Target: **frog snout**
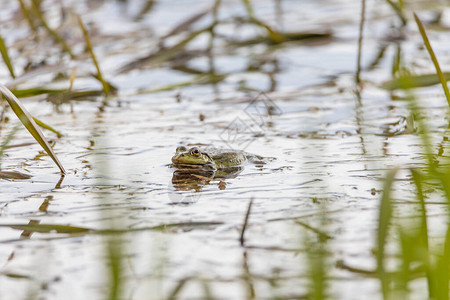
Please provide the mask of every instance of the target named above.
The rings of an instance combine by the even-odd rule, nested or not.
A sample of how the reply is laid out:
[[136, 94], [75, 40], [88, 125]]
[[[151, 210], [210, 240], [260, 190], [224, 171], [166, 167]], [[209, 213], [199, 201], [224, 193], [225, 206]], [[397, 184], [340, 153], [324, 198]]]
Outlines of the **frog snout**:
[[173, 163], [176, 163], [182, 155], [183, 154], [178, 154], [174, 156], [173, 156], [171, 160], [172, 160]]

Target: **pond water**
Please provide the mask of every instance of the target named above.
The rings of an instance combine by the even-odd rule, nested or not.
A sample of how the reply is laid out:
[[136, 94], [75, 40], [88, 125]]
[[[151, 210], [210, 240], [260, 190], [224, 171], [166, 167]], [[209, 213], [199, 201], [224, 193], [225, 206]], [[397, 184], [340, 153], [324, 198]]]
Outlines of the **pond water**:
[[[0, 299], [9, 299], [104, 299], [111, 291], [110, 257], [119, 254], [121, 299], [168, 299], [172, 296], [184, 299], [300, 299], [308, 293], [311, 253], [324, 235], [330, 238], [326, 240], [329, 293], [336, 299], [381, 299], [379, 280], [337, 266], [337, 261], [356, 268], [375, 270], [376, 262], [373, 253], [382, 183], [386, 171], [396, 166], [414, 166], [423, 164], [423, 149], [409, 122], [410, 113], [405, 101], [395, 100], [398, 95], [380, 88], [381, 83], [392, 78], [391, 67], [397, 47], [402, 47], [405, 61], [413, 60], [418, 73], [434, 72], [412, 21], [405, 29], [409, 38], [399, 39], [398, 18], [386, 3], [369, 1], [362, 59], [364, 86], [359, 92], [355, 80], [360, 3], [348, 0], [296, 1], [253, 1], [254, 15], [280, 31], [329, 33], [318, 39], [288, 42], [277, 45], [263, 44], [233, 45], [228, 39], [245, 41], [265, 32], [259, 27], [240, 20], [248, 15], [242, 1], [224, 1], [220, 4], [211, 57], [204, 53], [210, 42], [210, 33], [202, 33], [187, 45], [184, 52], [168, 59], [142, 61], [125, 72], [124, 66], [155, 51], [162, 40], [169, 48], [213, 21], [210, 11], [172, 36], [163, 38], [182, 21], [210, 8], [215, 3], [202, 1], [156, 1], [149, 11], [140, 15], [147, 1], [42, 1], [51, 26], [59, 28], [78, 53], [84, 49], [81, 32], [72, 37], [68, 32], [78, 29], [72, 14], [79, 13], [88, 28], [104, 77], [118, 89], [118, 94], [107, 98], [97, 97], [55, 103], [46, 95], [20, 99], [33, 115], [61, 132], [63, 137], [45, 130], [46, 136], [55, 142], [54, 150], [68, 173], [61, 181], [57, 167], [24, 128], [20, 127], [1, 161], [2, 170], [19, 171], [33, 176], [28, 180], [0, 180], [0, 231]], [[42, 31], [31, 46], [29, 26], [21, 16], [18, 2], [3, 0], [1, 16], [2, 33], [18, 75], [29, 62], [44, 72], [25, 80], [17, 88], [43, 87], [68, 89], [69, 79], [54, 81], [56, 65], [67, 75], [76, 70], [73, 91], [101, 89], [101, 84], [89, 74], [96, 71], [88, 55], [84, 53], [72, 60], [60, 53], [59, 46]], [[179, 188], [173, 181], [174, 170], [170, 160], [178, 145], [199, 145], [236, 149], [276, 159], [263, 165], [247, 164], [239, 175], [229, 178], [198, 181], [190, 188]], [[415, 93], [433, 121], [431, 131], [437, 143], [446, 126], [446, 101], [439, 86], [430, 86]], [[27, 232], [8, 225], [27, 223], [69, 225], [93, 230], [76, 234]], [[444, 34], [431, 31], [430, 35], [444, 69], [450, 63]], [[399, 180], [396, 189], [398, 202], [409, 202], [411, 194], [409, 181]], [[2, 138], [14, 129], [19, 120], [8, 109], [9, 122], [1, 123]], [[448, 11], [437, 3], [422, 14], [430, 20], [435, 12], [443, 11], [443, 25]], [[239, 241], [250, 200], [253, 199], [243, 245]], [[199, 74], [209, 76], [214, 73], [225, 77], [214, 84], [198, 78]], [[7, 68], [1, 65], [0, 82], [12, 84]], [[375, 68], [369, 68], [383, 46], [386, 50]], [[430, 214], [441, 214], [442, 206], [430, 207]], [[420, 291], [426, 283], [424, 279], [410, 288]], [[421, 1], [414, 1], [410, 9], [423, 10]], [[167, 87], [191, 81], [196, 82], [173, 88]], [[38, 66], [45, 58], [49, 68]], [[399, 179], [410, 178], [406, 171]], [[167, 91], [150, 92], [161, 87]], [[61, 10], [69, 14], [62, 19]]]

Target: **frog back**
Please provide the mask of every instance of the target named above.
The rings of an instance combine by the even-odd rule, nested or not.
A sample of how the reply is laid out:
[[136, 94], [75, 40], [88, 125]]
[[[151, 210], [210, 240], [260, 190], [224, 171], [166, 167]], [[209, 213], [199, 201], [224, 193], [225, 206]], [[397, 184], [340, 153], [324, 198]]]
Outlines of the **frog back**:
[[214, 161], [216, 165], [217, 168], [224, 168], [240, 166], [241, 165], [247, 161], [247, 158], [244, 151], [235, 151], [229, 150], [221, 151], [217, 150], [215, 151], [211, 151], [209, 154]]

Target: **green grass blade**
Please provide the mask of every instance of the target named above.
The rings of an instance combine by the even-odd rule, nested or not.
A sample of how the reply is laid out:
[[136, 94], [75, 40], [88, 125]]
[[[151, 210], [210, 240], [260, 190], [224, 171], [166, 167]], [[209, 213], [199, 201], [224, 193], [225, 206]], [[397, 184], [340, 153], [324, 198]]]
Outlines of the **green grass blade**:
[[392, 68], [391, 72], [393, 77], [395, 77], [400, 73], [402, 61], [402, 53], [401, 46], [399, 45], [397, 45], [395, 55], [393, 59]]
[[146, 90], [142, 90], [137, 93], [139, 94], [143, 94], [160, 92], [173, 90], [174, 89], [188, 86], [195, 85], [195, 84], [200, 85], [215, 84], [220, 82], [224, 80], [227, 76], [227, 74], [201, 74], [190, 80], [178, 83], [172, 84], [158, 88]]
[[[327, 243], [327, 239], [320, 235], [317, 241], [311, 238], [305, 233], [305, 238], [303, 246], [306, 250], [307, 264], [307, 278], [308, 280], [307, 299], [322, 300], [329, 299], [329, 284], [328, 280], [329, 276], [329, 268], [330, 254]], [[323, 209], [320, 223], [320, 227], [326, 230], [326, 211]]]
[[248, 15], [251, 21], [255, 24], [267, 30], [268, 36], [272, 42], [276, 44], [280, 43], [284, 41], [283, 36], [273, 29], [268, 25], [264, 22], [260, 20], [255, 17], [253, 8], [251, 3], [250, 0], [242, 0], [243, 3], [246, 9]]
[[38, 223], [20, 224], [0, 224], [0, 227], [8, 227], [16, 229], [38, 232], [43, 233], [48, 233], [54, 231], [61, 233], [87, 233], [105, 235], [116, 235], [128, 233], [132, 232], [151, 231], [159, 231], [176, 230], [182, 228], [187, 228], [192, 229], [196, 227], [202, 228], [210, 226], [222, 225], [224, 222], [188, 222], [186, 223], [172, 223], [159, 225], [150, 227], [138, 228], [110, 229], [95, 229], [83, 227], [76, 226], [72, 226], [57, 224], [42, 224]]
[[55, 94], [62, 93], [66, 91], [65, 89], [56, 89], [36, 88], [29, 88], [27, 89], [14, 89], [10, 90], [14, 93], [15, 96], [20, 98], [27, 97], [31, 97], [44, 94]]
[[207, 8], [207, 9], [200, 12], [184, 20], [174, 27], [170, 32], [165, 35], [161, 37], [161, 41], [168, 38], [185, 31], [189, 29], [196, 22], [202, 18], [206, 15], [211, 12], [211, 8]]
[[403, 26], [405, 26], [407, 23], [407, 19], [404, 14], [402, 10], [402, 6], [395, 3], [391, 0], [385, 0], [392, 8], [398, 16], [399, 17], [401, 21]]
[[120, 236], [114, 235], [108, 242], [108, 261], [110, 270], [109, 271], [110, 280], [109, 289], [109, 294], [107, 299], [111, 300], [115, 300], [122, 299], [123, 279], [122, 281], [123, 265], [123, 256], [124, 256], [122, 244], [123, 242]]
[[246, 9], [248, 16], [253, 19], [254, 17], [254, 12], [252, 6], [250, 2], [250, 0], [242, 0], [243, 3]]
[[361, 68], [362, 50], [364, 29], [365, 19], [366, 6], [366, 2], [365, 0], [361, 0], [361, 4], [360, 19], [359, 28], [358, 45], [357, 64], [357, 68], [355, 77], [356, 83], [358, 86], [361, 82], [360, 73], [361, 75]]
[[101, 83], [102, 84], [105, 95], [107, 95], [110, 93], [110, 89], [108, 83], [105, 81], [99, 66], [97, 59], [93, 50], [92, 44], [90, 40], [89, 35], [84, 25], [80, 16], [77, 16], [79, 24], [80, 27], [83, 33], [87, 47], [92, 59], [97, 71], [98, 78]]
[[263, 28], [267, 31], [268, 37], [274, 44], [278, 44], [283, 42], [284, 40], [283, 36], [268, 25], [264, 22], [258, 19], [254, 18], [251, 19], [253, 23]]
[[38, 119], [33, 117], [33, 118], [37, 125], [54, 133], [59, 137], [61, 137], [64, 135], [49, 125], [43, 122]]
[[280, 38], [274, 40], [273, 37], [267, 36], [259, 36], [245, 40], [230, 40], [229, 45], [241, 47], [244, 46], [249, 46], [257, 44], [266, 44], [271, 45], [278, 44], [284, 42], [308, 41], [319, 40], [324, 39], [322, 40], [328, 39], [333, 36], [331, 32], [293, 32], [289, 33], [281, 32], [276, 32]]
[[417, 190], [417, 197], [419, 201], [420, 205], [421, 219], [420, 234], [420, 238], [423, 244], [424, 250], [424, 255], [422, 256], [423, 262], [426, 267], [427, 278], [428, 284], [429, 294], [430, 298], [435, 298], [433, 297], [435, 289], [434, 282], [432, 275], [432, 272], [430, 264], [429, 249], [429, 245], [428, 230], [426, 210], [425, 202], [425, 198], [423, 192], [423, 186], [422, 188], [423, 179], [421, 175], [417, 170], [411, 169], [412, 177]]
[[[406, 89], [411, 89], [415, 88], [431, 86], [437, 84], [441, 82], [439, 76], [436, 74], [424, 74], [420, 75], [407, 75], [409, 81], [405, 82], [404, 75], [400, 75], [400, 77], [395, 78], [391, 80], [384, 82], [380, 87], [387, 90]], [[444, 74], [445, 78], [450, 78], [450, 72], [445, 72]]]
[[18, 117], [22, 123], [34, 138], [41, 146], [53, 160], [59, 168], [62, 174], [66, 173], [63, 167], [50, 145], [31, 115], [20, 102], [17, 98], [6, 86], [0, 85], [0, 91], [4, 96], [14, 112]]
[[433, 50], [426, 33], [422, 23], [416, 14], [414, 12], [414, 17], [421, 35], [427, 50], [435, 67], [438, 76], [440, 80], [442, 86], [449, 106], [450, 106], [450, 93], [447, 84], [447, 82], [438, 62]]
[[31, 223], [29, 224], [1, 224], [0, 227], [9, 227], [15, 229], [24, 230], [33, 232], [46, 233], [54, 232], [61, 233], [66, 233], [70, 234], [79, 233], [86, 233], [90, 231], [89, 228], [64, 225], [52, 224], [47, 224]]
[[377, 266], [379, 278], [381, 282], [384, 299], [387, 299], [389, 288], [389, 282], [387, 277], [387, 273], [384, 266], [384, 259], [386, 243], [389, 231], [392, 215], [392, 201], [391, 197], [392, 187], [394, 182], [395, 176], [398, 170], [396, 167], [395, 169], [389, 171], [385, 179], [382, 198], [380, 205], [377, 238]]
[[445, 243], [443, 251], [443, 255], [441, 256], [436, 264], [436, 284], [439, 288], [436, 292], [436, 299], [440, 299], [447, 300], [449, 299], [449, 285], [448, 285], [450, 278], [449, 270], [450, 262], [450, 227], [448, 227], [446, 232]]
[[414, 258], [414, 250], [417, 242], [415, 238], [418, 238], [416, 234], [408, 234], [408, 230], [401, 226], [399, 226], [398, 231], [398, 235], [400, 243], [401, 250], [401, 254], [399, 256], [401, 263], [398, 272], [394, 272], [392, 278], [395, 282], [396, 290], [406, 295], [408, 291], [408, 284], [412, 275], [411, 268]]
[[0, 34], [0, 52], [3, 59], [9, 71], [12, 78], [13, 78], [17, 77], [15, 76], [13, 67], [8, 53], [8, 50], [4, 41], [4, 40]]
[[146, 0], [144, 5], [143, 5], [141, 10], [140, 11], [133, 20], [138, 21], [142, 19], [146, 14], [150, 13], [155, 6], [156, 2], [155, 0]]
[[149, 65], [153, 65], [160, 64], [169, 60], [184, 50], [188, 44], [200, 35], [211, 30], [216, 24], [213, 24], [206, 27], [193, 32], [187, 37], [173, 46], [169, 48], [163, 48], [156, 52], [141, 58], [139, 58], [119, 68], [118, 73], [122, 73], [130, 71], [137, 68], [148, 67]]
[[72, 51], [70, 47], [62, 37], [54, 30], [49, 26], [41, 12], [37, 3], [36, 0], [32, 0], [32, 11], [34, 15], [38, 18], [42, 25], [53, 38], [54, 40], [62, 46], [63, 50], [69, 54], [71, 58], [74, 58], [75, 56]]
[[29, 12], [24, 3], [23, 0], [18, 0], [21, 10], [21, 11], [23, 15], [27, 21], [30, 27], [35, 34], [37, 31], [36, 25], [34, 24], [33, 20], [30, 15]]

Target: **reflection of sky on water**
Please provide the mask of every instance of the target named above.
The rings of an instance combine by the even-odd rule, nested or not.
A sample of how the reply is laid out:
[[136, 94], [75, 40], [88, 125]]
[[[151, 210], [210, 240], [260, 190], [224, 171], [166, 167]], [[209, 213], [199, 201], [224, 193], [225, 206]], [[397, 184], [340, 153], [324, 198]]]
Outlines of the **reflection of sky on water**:
[[[61, 113], [55, 113], [53, 106], [33, 99], [23, 101], [29, 111], [66, 135], [56, 142], [55, 151], [69, 172], [59, 188], [54, 188], [60, 176], [47, 156], [34, 159], [40, 149], [36, 146], [14, 148], [3, 158], [2, 168], [28, 171], [34, 178], [26, 181], [0, 181], [0, 210], [2, 223], [26, 223], [30, 220], [92, 228], [107, 228], [112, 220], [124, 228], [139, 228], [171, 223], [217, 221], [223, 224], [202, 228], [182, 229], [167, 233], [148, 231], [125, 233], [127, 291], [140, 300], [159, 289], [165, 293], [173, 288], [180, 279], [193, 276], [213, 281], [213, 294], [234, 299], [245, 298], [246, 288], [240, 277], [245, 269], [243, 251], [238, 242], [240, 228], [250, 198], [255, 198], [246, 240], [249, 271], [257, 278], [257, 297], [275, 292], [263, 278], [280, 275], [279, 295], [300, 295], [306, 291], [304, 264], [305, 256], [301, 246], [304, 230], [289, 219], [298, 217], [312, 226], [318, 223], [321, 203], [329, 209], [332, 259], [367, 268], [374, 268], [372, 253], [382, 178], [386, 170], [397, 165], [420, 165], [422, 156], [417, 137], [407, 134], [390, 137], [385, 134], [386, 128], [408, 114], [404, 101], [391, 101], [388, 93], [367, 82], [360, 107], [354, 92], [353, 77], [356, 62], [357, 6], [354, 1], [284, 1], [283, 28], [297, 30], [326, 27], [333, 30], [340, 39], [308, 46], [292, 43], [266, 54], [267, 47], [259, 45], [228, 52], [218, 44], [214, 63], [217, 73], [233, 72], [215, 89], [210, 86], [197, 85], [155, 94], [134, 95], [135, 90], [156, 88], [189, 80], [193, 76], [161, 66], [122, 74], [112, 72], [131, 59], [145, 55], [157, 44], [152, 35], [163, 36], [182, 19], [205, 8], [202, 1], [158, 2], [156, 10], [135, 24], [130, 21], [140, 8], [138, 1], [131, 1], [123, 16], [124, 5], [112, 1], [82, 16], [106, 34], [130, 32], [130, 43], [111, 48], [118, 41], [107, 41], [95, 47], [107, 78], [119, 87], [120, 95], [99, 112], [99, 102], [73, 103], [73, 115], [68, 104], [60, 106]], [[5, 262], [4, 272], [27, 274], [50, 288], [40, 292], [49, 299], [65, 299], [95, 298], [104, 294], [104, 237], [97, 235], [63, 238], [56, 234], [33, 234], [31, 240], [20, 240], [21, 231], [1, 228], [0, 262]], [[245, 151], [277, 159], [261, 168], [249, 163], [237, 178], [226, 179], [226, 188], [220, 191], [218, 180], [204, 185], [200, 193], [175, 190], [171, 182], [174, 169], [169, 168], [170, 159], [178, 145], [203, 143], [225, 148], [221, 135], [233, 120], [252, 121], [244, 111], [252, 93], [238, 89], [243, 81], [248, 88], [267, 90], [271, 82], [266, 73], [247, 71], [248, 63], [265, 55], [277, 60], [280, 70], [274, 74], [276, 90], [267, 94], [282, 112], [260, 127], [256, 137], [249, 131], [240, 131], [249, 142]], [[378, 283], [332, 267], [331, 274], [345, 279], [331, 282], [332, 290], [338, 300], [378, 294]], [[430, 87], [418, 92], [434, 121], [432, 129], [436, 133], [446, 122], [439, 87]], [[1, 299], [23, 299], [29, 280], [20, 281], [3, 276], [0, 280]], [[254, 1], [255, 13], [276, 24], [271, 1]], [[383, 61], [379, 68], [363, 75], [377, 83], [390, 78], [390, 65]], [[400, 181], [397, 186], [398, 199], [408, 201], [410, 187], [408, 181]], [[191, 61], [189, 65], [204, 71], [209, 69], [209, 59], [202, 57]], [[235, 6], [241, 1], [233, 1], [221, 11], [224, 18], [243, 10]], [[369, 39], [363, 61], [369, 61], [376, 52], [376, 41]], [[184, 293], [193, 297], [203, 295], [199, 284], [189, 284]], [[98, 82], [88, 79], [76, 79], [76, 88], [96, 86]], [[367, 33], [373, 36], [387, 24], [380, 18]], [[32, 139], [21, 129], [14, 142], [18, 144]], [[164, 283], [158, 283], [157, 272], [159, 263], [164, 265]], [[228, 24], [217, 32], [229, 33], [236, 29]], [[203, 46], [208, 40], [206, 35], [192, 46]], [[141, 36], [135, 32], [148, 27], [149, 33]], [[50, 195], [47, 210], [39, 209]], [[246, 29], [241, 32], [241, 39], [252, 33]], [[1, 68], [1, 78], [7, 81], [7, 72]], [[336, 15], [342, 16], [334, 25], [330, 23]], [[439, 207], [432, 207], [432, 213], [440, 213]], [[269, 62], [263, 70], [270, 71], [272, 66]], [[203, 21], [195, 25], [200, 27], [208, 24]], [[16, 257], [7, 262], [13, 251]], [[387, 62], [394, 53], [388, 51]]]

